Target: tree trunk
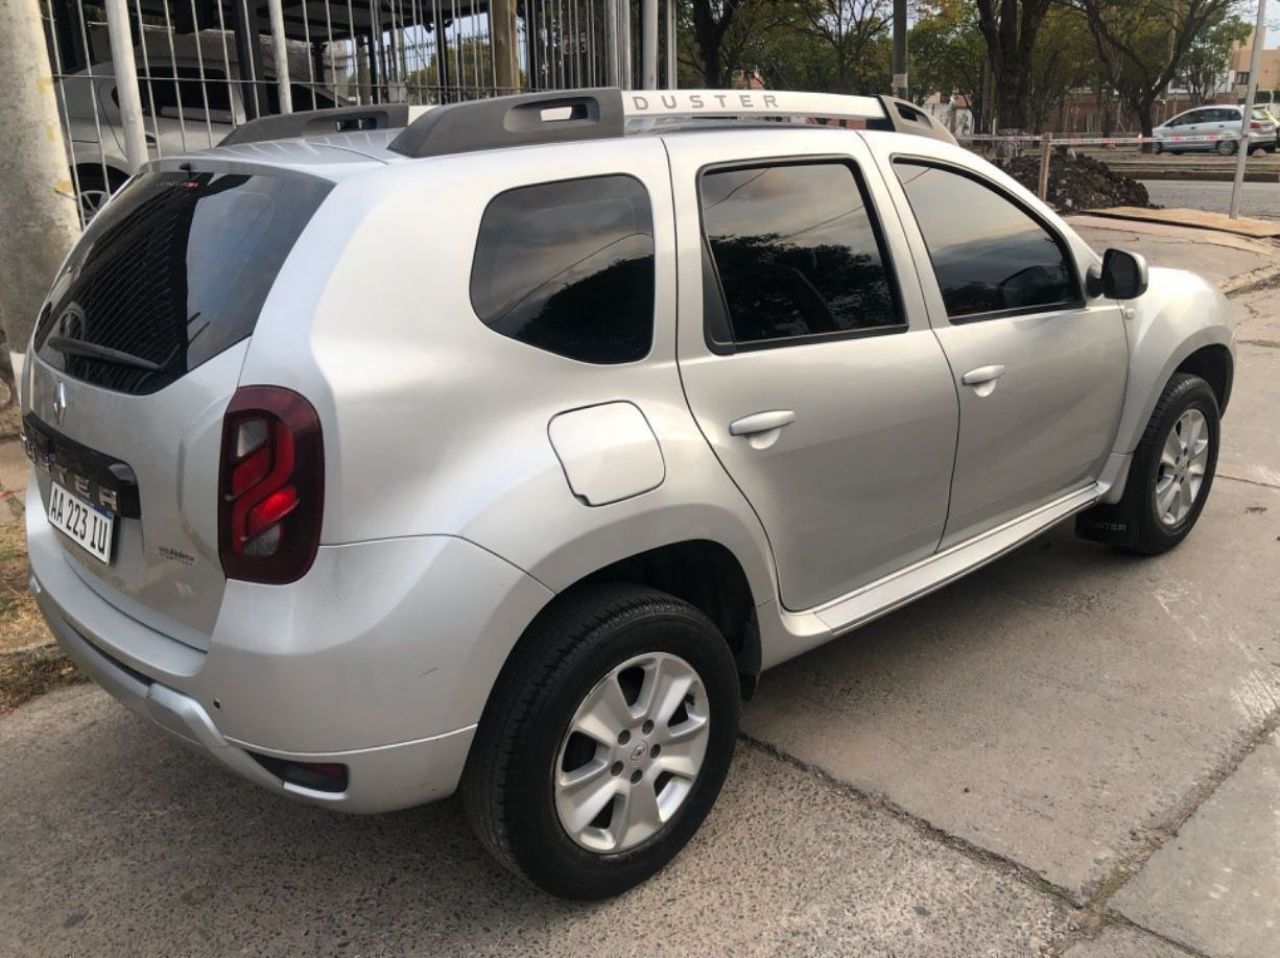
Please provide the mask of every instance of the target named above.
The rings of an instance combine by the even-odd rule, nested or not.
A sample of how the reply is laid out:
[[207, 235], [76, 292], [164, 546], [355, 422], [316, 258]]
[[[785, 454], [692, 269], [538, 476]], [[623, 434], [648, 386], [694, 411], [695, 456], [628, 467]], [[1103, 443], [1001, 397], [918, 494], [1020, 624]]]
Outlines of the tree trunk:
[[1010, 63], [1006, 61], [1003, 71], [996, 76], [997, 96], [997, 125], [999, 129], [1026, 129], [1028, 125], [1029, 79], [1025, 63]]
[[[1133, 107], [1138, 118], [1142, 136], [1151, 138], [1154, 125], [1152, 117], [1154, 106], [1154, 97], [1135, 103]], [[1152, 152], [1152, 143], [1143, 143], [1141, 152]]]

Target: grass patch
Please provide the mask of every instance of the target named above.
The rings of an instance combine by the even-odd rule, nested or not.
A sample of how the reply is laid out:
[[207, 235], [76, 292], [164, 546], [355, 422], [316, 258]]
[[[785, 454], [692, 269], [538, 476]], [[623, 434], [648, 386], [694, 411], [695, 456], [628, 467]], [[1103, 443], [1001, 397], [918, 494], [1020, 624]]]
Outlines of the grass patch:
[[0, 653], [0, 715], [4, 715], [31, 699], [55, 688], [87, 681], [87, 677], [78, 671], [68, 657], [57, 646], [46, 646], [19, 652]]
[[0, 523], [0, 654], [49, 643], [52, 639], [34, 599], [27, 587], [28, 571], [24, 524], [17, 521]]

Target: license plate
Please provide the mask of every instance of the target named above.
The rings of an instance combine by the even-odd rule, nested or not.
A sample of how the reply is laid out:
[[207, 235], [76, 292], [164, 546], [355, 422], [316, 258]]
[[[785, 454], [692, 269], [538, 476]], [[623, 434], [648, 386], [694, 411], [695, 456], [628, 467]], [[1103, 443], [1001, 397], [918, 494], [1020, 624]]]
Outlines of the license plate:
[[110, 560], [114, 520], [113, 514], [95, 507], [67, 490], [55, 481], [51, 483], [48, 517], [52, 525], [101, 562], [109, 564]]

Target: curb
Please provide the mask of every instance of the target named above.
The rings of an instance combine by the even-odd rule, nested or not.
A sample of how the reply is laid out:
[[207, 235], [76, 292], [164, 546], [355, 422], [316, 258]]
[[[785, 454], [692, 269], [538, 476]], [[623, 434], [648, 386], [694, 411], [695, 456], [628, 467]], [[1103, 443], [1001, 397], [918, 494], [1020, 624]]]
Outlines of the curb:
[[1262, 288], [1277, 280], [1280, 280], [1280, 263], [1274, 263], [1231, 278], [1219, 285], [1220, 290], [1226, 297], [1233, 297]]

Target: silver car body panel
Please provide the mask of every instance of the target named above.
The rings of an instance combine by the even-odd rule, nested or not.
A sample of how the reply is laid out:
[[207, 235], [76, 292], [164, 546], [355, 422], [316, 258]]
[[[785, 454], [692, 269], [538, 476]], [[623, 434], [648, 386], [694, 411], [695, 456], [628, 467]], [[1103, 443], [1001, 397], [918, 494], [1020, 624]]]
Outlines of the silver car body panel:
[[[1183, 359], [1202, 345], [1233, 346], [1227, 302], [1204, 281], [1185, 273], [1152, 269], [1150, 291], [1124, 308], [1097, 298], [1075, 316], [1035, 317], [977, 331], [948, 325], [926, 251], [891, 168], [893, 155], [911, 153], [963, 166], [1007, 189], [1064, 237], [1082, 277], [1101, 262], [1097, 254], [1037, 199], [962, 149], [919, 137], [792, 125], [773, 129], [690, 131], [407, 160], [385, 152], [385, 134], [359, 134], [238, 146], [192, 156], [201, 169], [294, 169], [335, 182], [276, 277], [251, 338], [219, 357], [221, 400], [192, 387], [166, 426], [159, 395], [129, 399], [156, 412], [97, 396], [101, 425], [91, 432], [72, 419], [79, 440], [150, 457], [148, 443], [195, 444], [204, 475], [178, 479], [173, 452], [154, 454], [157, 483], [168, 483], [175, 522], [216, 566], [214, 429], [234, 385], [281, 384], [308, 397], [323, 424], [326, 498], [320, 550], [308, 575], [287, 586], [224, 581], [217, 604], [183, 619], [161, 595], [176, 579], [112, 591], [87, 585], [72, 545], [45, 520], [46, 482], [31, 483], [27, 510], [33, 585], [59, 639], [114, 695], [259, 783], [354, 812], [408, 806], [452, 791], [496, 677], [522, 633], [554, 596], [611, 564], [666, 545], [714, 541], [738, 560], [753, 600], [762, 667], [770, 667], [939, 587], [1122, 488], [1129, 459], [1161, 388]], [[697, 172], [707, 165], [789, 157], [842, 157], [859, 165], [879, 217], [909, 322], [899, 333], [722, 356], [708, 350], [703, 331]], [[648, 356], [638, 362], [596, 367], [539, 350], [494, 333], [473, 312], [468, 281], [481, 217], [494, 195], [526, 184], [621, 173], [642, 183], [652, 202], [655, 274], [654, 340]], [[343, 795], [302, 794], [243, 761], [245, 751], [349, 764], [352, 784]], [[1003, 380], [980, 396], [948, 351], [977, 366], [1006, 365]], [[1028, 457], [1020, 446], [1050, 420], [1060, 420], [1062, 449]], [[23, 393], [24, 410], [46, 416], [51, 377], [32, 362], [34, 385]], [[761, 413], [774, 416], [758, 431], [735, 435], [730, 424]], [[153, 438], [127, 437], [132, 424], [156, 416]], [[1017, 464], [1008, 476], [986, 471], [994, 461]], [[968, 510], [956, 529], [950, 497]]]

